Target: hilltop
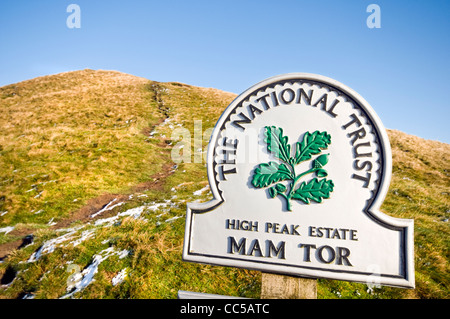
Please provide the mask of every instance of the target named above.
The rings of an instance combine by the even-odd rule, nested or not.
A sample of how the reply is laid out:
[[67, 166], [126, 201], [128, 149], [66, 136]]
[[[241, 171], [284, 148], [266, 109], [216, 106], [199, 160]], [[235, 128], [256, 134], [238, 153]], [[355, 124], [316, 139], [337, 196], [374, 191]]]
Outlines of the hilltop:
[[[259, 298], [261, 274], [254, 271], [181, 262], [186, 202], [210, 200], [205, 164], [193, 160], [204, 155], [211, 130], [221, 113], [236, 96], [232, 93], [175, 82], [158, 82], [114, 71], [81, 70], [36, 78], [0, 88], [0, 260], [0, 298], [175, 298], [178, 290], [184, 290]], [[450, 287], [448, 257], [449, 242], [450, 144], [426, 140], [394, 130], [388, 130], [393, 156], [393, 174], [390, 190], [381, 209], [390, 216], [415, 219], [415, 246], [416, 290], [407, 290], [387, 287], [368, 289], [367, 285], [320, 279], [318, 287], [318, 298], [448, 298]], [[177, 129], [186, 128], [194, 139], [194, 123], [197, 119], [202, 121], [201, 148], [191, 150], [191, 163], [173, 163], [171, 153], [179, 138]]]

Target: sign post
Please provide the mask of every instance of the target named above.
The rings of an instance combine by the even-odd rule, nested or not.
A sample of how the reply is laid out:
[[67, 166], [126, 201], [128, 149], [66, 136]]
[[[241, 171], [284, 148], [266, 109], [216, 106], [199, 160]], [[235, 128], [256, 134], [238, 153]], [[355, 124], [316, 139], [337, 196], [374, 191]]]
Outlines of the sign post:
[[262, 273], [261, 299], [317, 299], [317, 279], [311, 279], [266, 273]]
[[[255, 85], [238, 96], [227, 108], [218, 120], [211, 137], [207, 157], [208, 179], [214, 199], [206, 203], [188, 203], [183, 258], [187, 261], [260, 270], [263, 274], [262, 297], [297, 297], [310, 298], [316, 295], [315, 280], [302, 278], [323, 278], [370, 283], [408, 288], [414, 288], [413, 220], [392, 218], [379, 210], [388, 190], [391, 176], [391, 151], [387, 134], [380, 120], [371, 107], [360, 95], [345, 85], [324, 76], [302, 73], [291, 73], [270, 78]], [[274, 274], [304, 277], [299, 279]]]

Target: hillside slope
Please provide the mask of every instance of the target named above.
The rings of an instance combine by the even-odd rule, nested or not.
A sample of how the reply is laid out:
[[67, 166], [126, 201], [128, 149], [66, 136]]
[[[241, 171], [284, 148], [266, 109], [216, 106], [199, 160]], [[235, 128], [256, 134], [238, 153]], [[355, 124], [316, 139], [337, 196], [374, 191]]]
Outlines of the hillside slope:
[[[220, 115], [236, 95], [214, 89], [197, 87], [175, 82], [161, 83], [113, 71], [82, 70], [37, 78], [0, 88], [0, 260], [0, 298], [174, 298], [178, 289], [258, 298], [260, 286], [260, 272], [181, 262], [186, 202], [207, 201], [210, 197], [204, 162], [197, 161], [205, 154], [210, 131]], [[394, 163], [391, 186], [382, 210], [393, 217], [415, 218], [416, 290], [406, 290], [387, 287], [368, 289], [367, 285], [319, 279], [318, 298], [449, 298], [449, 233], [450, 145], [389, 130]], [[179, 129], [187, 128], [200, 147], [191, 150], [191, 163], [174, 164], [171, 157], [174, 145], [179, 145]], [[201, 135], [194, 131], [194, 122], [201, 120]]]

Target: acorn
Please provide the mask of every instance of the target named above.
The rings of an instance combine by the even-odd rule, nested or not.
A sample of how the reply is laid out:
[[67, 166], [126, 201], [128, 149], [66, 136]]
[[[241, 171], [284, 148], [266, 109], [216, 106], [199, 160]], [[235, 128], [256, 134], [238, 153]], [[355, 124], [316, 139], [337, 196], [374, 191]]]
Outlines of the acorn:
[[275, 187], [270, 187], [268, 190], [269, 194], [271, 198], [275, 198], [276, 197], [278, 193]]
[[286, 186], [280, 183], [279, 183], [275, 185], [275, 187], [278, 193], [279, 192], [285, 192], [286, 190]]
[[321, 168], [322, 169], [318, 169], [316, 172], [317, 177], [324, 177], [328, 176], [328, 174], [326, 170]]
[[316, 158], [313, 162], [313, 168], [316, 169], [321, 168], [327, 164], [328, 162], [328, 158], [329, 154], [324, 154]]

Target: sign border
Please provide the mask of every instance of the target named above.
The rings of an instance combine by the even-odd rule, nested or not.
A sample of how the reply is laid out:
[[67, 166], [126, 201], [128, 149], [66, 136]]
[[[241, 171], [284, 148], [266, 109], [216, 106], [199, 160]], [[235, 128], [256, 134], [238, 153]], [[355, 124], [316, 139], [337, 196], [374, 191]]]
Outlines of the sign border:
[[[207, 155], [207, 173], [213, 199], [205, 203], [187, 203], [185, 234], [182, 259], [186, 261], [225, 266], [230, 266], [282, 274], [313, 278], [324, 278], [362, 282], [367, 283], [369, 276], [373, 276], [372, 281], [384, 285], [408, 288], [415, 288], [414, 269], [414, 221], [410, 219], [400, 219], [389, 216], [381, 212], [380, 208], [388, 191], [392, 172], [392, 160], [391, 149], [387, 133], [380, 119], [366, 100], [351, 88], [333, 79], [320, 75], [305, 73], [289, 73], [271, 77], [254, 85], [242, 93], [232, 101], [222, 114], [214, 127], [209, 143]], [[286, 82], [295, 82], [304, 81], [313, 82], [322, 86], [326, 85], [350, 98], [354, 104], [358, 105], [372, 123], [380, 144], [381, 157], [383, 162], [377, 188], [371, 200], [367, 204], [363, 211], [374, 221], [388, 228], [399, 231], [401, 242], [401, 256], [403, 265], [402, 276], [383, 274], [374, 274], [367, 272], [353, 272], [345, 270], [323, 269], [316, 267], [297, 265], [291, 265], [265, 261], [250, 261], [232, 257], [201, 254], [191, 252], [190, 247], [192, 231], [193, 214], [205, 213], [214, 209], [222, 204], [224, 200], [219, 189], [215, 170], [214, 151], [218, 142], [218, 137], [225, 124], [238, 107], [254, 93], [267, 87]]]

